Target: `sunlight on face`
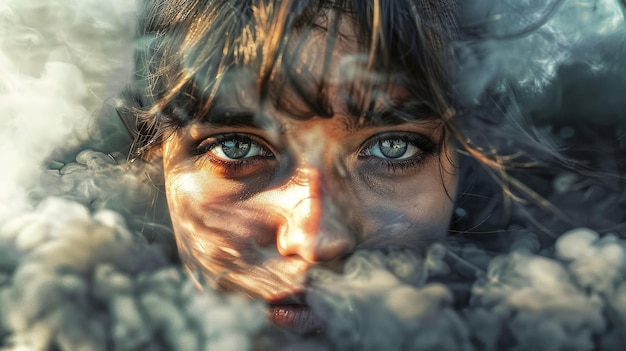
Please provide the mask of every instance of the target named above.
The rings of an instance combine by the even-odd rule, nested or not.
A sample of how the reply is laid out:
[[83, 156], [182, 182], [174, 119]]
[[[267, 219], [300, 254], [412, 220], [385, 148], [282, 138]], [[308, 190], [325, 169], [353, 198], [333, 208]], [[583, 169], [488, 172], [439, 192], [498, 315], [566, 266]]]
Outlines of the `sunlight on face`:
[[[346, 107], [345, 72], [337, 65], [328, 70], [328, 94], [334, 114], [332, 118], [293, 118], [290, 111], [256, 100], [254, 89], [242, 82], [238, 88], [240, 96], [221, 108], [232, 123], [198, 122], [185, 126], [165, 141], [162, 147], [167, 197], [181, 258], [186, 266], [203, 274], [222, 288], [240, 291], [252, 297], [265, 299], [271, 306], [274, 322], [298, 330], [315, 327], [316, 323], [305, 306], [300, 304], [306, 291], [306, 273], [312, 266], [339, 270], [344, 259], [357, 249], [408, 249], [422, 253], [430, 243], [446, 235], [456, 189], [455, 156], [448, 141], [442, 139], [442, 121], [437, 118], [416, 122], [357, 123]], [[324, 39], [315, 37], [307, 42], [302, 53], [302, 68], [321, 76], [317, 49], [324, 46]], [[379, 110], [390, 108], [389, 102], [407, 99], [407, 92], [400, 86], [394, 86], [371, 98]], [[350, 44], [342, 43], [333, 50], [334, 62], [346, 62], [359, 54]], [[306, 106], [297, 106], [300, 111]]]

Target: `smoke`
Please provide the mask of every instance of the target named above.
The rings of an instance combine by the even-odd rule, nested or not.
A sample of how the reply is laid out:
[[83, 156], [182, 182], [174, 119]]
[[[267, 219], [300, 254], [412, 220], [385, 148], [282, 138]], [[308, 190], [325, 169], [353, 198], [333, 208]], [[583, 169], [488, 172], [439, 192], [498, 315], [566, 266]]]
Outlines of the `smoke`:
[[[399, 350], [417, 349], [424, 350], [619, 350], [624, 341], [623, 331], [626, 326], [624, 294], [626, 288], [623, 278], [626, 267], [626, 242], [611, 235], [601, 236], [593, 230], [578, 228], [564, 234], [557, 240], [552, 254], [537, 255], [524, 248], [491, 258], [484, 272], [477, 268], [490, 253], [476, 247], [447, 253], [447, 259], [443, 260], [442, 247], [434, 246], [424, 260], [407, 253], [359, 252], [349, 260], [342, 275], [325, 271], [312, 272], [314, 292], [308, 301], [329, 324], [328, 337], [336, 348], [344, 350], [375, 350], [384, 347]], [[459, 262], [472, 267], [477, 278], [472, 287], [468, 304], [460, 308], [453, 303], [455, 285], [432, 282], [421, 284], [427, 276], [445, 276]]]
[[0, 197], [3, 207], [0, 216], [9, 217], [27, 206], [26, 191], [36, 179], [42, 164], [51, 154], [73, 149], [87, 142], [91, 136], [87, 133], [92, 116], [103, 109], [103, 102], [122, 86], [127, 79], [132, 51], [133, 16], [135, 12], [132, 4], [90, 1], [77, 2], [43, 1], [2, 1], [0, 8], [1, 31], [0, 38], [0, 104], [2, 111], [0, 146], [3, 167]]
[[522, 87], [539, 92], [555, 78], [559, 65], [571, 59], [578, 60], [586, 58], [571, 56], [582, 54], [572, 51], [580, 45], [601, 42], [612, 35], [623, 32], [623, 14], [619, 1], [578, 0], [572, 1], [563, 0], [545, 1], [533, 0], [520, 2], [511, 0], [499, 1], [465, 1], [462, 14], [466, 39], [460, 42], [457, 47], [461, 65], [461, 78], [459, 82], [463, 96], [470, 101], [482, 94], [493, 80], [505, 78], [518, 84]]
[[342, 275], [324, 271], [316, 271], [312, 273], [313, 291], [309, 298], [309, 302], [321, 317], [328, 321], [328, 336], [336, 348], [344, 350], [377, 350], [384, 348], [399, 350], [471, 350], [468, 331], [452, 305], [453, 297], [448, 288], [441, 284], [434, 283], [423, 285], [427, 275], [448, 270], [442, 260], [443, 247], [434, 245], [425, 259], [421, 259], [408, 252], [357, 252], [346, 264]]
[[[520, 251], [496, 258], [490, 263], [487, 275], [474, 284], [471, 305], [466, 315], [470, 326], [475, 329], [481, 349], [493, 350], [502, 345], [513, 344], [518, 350], [543, 349], [591, 350], [596, 349], [618, 350], [623, 343], [624, 317], [623, 293], [624, 289], [623, 275], [624, 265], [624, 241], [610, 235], [601, 238], [596, 232], [583, 228], [570, 231], [557, 240], [554, 258], [536, 256], [524, 251]], [[494, 333], [486, 333], [480, 330], [489, 327]]]
[[[611, 223], [622, 216], [622, 194], [605, 192], [585, 183], [579, 174], [559, 173], [544, 191], [557, 207], [582, 209], [587, 212], [586, 223], [606, 230], [573, 229], [547, 245], [544, 233], [526, 221], [527, 217], [518, 206], [511, 209], [518, 224], [495, 236], [455, 236], [430, 248], [425, 258], [407, 252], [385, 251], [356, 252], [347, 262], [342, 273], [319, 270], [311, 271], [309, 303], [328, 326], [324, 334], [299, 338], [273, 329], [264, 322], [265, 306], [238, 296], [199, 290], [172, 259], [175, 250], [167, 221], [154, 207], [153, 193], [160, 189], [146, 175], [152, 170], [125, 162], [128, 142], [114, 115], [115, 98], [129, 82], [132, 70], [136, 5], [124, 0], [0, 0], [0, 161], [3, 165], [0, 178], [0, 346], [8, 350], [180, 350], [309, 349], [376, 350], [380, 349], [459, 350], [619, 350], [624, 343], [626, 324], [626, 242], [611, 232]], [[620, 105], [613, 103], [625, 76], [619, 68], [623, 51], [623, 16], [617, 1], [573, 0], [560, 3], [540, 1], [474, 1], [465, 3], [466, 40], [458, 42], [460, 95], [473, 104], [491, 89], [509, 89], [497, 84], [504, 77], [525, 92], [523, 110], [539, 121], [555, 122], [554, 138], [565, 143], [584, 135], [564, 122], [590, 120], [582, 111], [598, 110], [607, 123], [614, 123]], [[578, 102], [576, 92], [586, 92], [590, 81], [605, 93]], [[623, 166], [605, 154], [603, 169], [619, 170]], [[551, 218], [534, 215], [544, 227], [554, 227]], [[559, 115], [576, 101], [578, 114]], [[537, 23], [543, 25], [527, 34], [524, 29]]]
[[78, 203], [54, 198], [49, 198], [39, 204], [36, 210], [4, 223], [2, 235], [3, 248], [11, 249], [2, 266], [3, 283], [0, 287], [0, 303], [3, 325], [10, 331], [6, 341], [13, 349], [40, 350], [55, 348], [63, 350], [147, 350], [247, 349], [249, 345], [248, 335], [258, 330], [263, 324], [263, 308], [235, 296], [219, 296], [210, 292], [201, 293], [180, 270], [168, 265], [161, 252], [127, 229], [121, 215], [105, 209], [94, 213]]
[[[253, 335], [265, 324], [263, 306], [236, 296], [222, 296], [209, 291], [201, 292], [169, 258], [173, 250], [171, 229], [153, 221], [146, 211], [153, 204], [148, 195], [154, 186], [142, 175], [149, 170], [128, 165], [123, 154], [107, 152], [129, 147], [110, 143], [122, 140], [123, 127], [114, 125], [115, 98], [130, 81], [132, 71], [134, 26], [137, 14], [136, 3], [125, 1], [8, 0], [0, 2], [0, 159], [3, 166], [0, 181], [0, 346], [8, 350], [154, 350], [249, 349]], [[104, 152], [91, 150], [87, 147], [100, 147]]]

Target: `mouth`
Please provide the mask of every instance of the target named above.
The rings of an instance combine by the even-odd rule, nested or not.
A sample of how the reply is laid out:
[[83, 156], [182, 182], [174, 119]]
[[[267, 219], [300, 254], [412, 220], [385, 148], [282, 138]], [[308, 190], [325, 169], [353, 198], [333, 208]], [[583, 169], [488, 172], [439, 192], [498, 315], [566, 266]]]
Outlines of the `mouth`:
[[298, 301], [304, 301], [303, 295], [294, 295], [294, 297], [275, 301], [269, 303], [269, 317], [270, 321], [277, 326], [300, 334], [318, 334], [322, 332], [324, 328], [324, 323], [321, 318], [316, 315], [310, 306]]

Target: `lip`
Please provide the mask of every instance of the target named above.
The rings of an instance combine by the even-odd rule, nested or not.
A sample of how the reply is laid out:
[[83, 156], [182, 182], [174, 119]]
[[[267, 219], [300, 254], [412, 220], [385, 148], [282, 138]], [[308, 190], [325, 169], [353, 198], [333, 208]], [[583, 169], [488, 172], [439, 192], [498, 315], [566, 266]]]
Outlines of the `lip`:
[[321, 318], [317, 316], [309, 306], [299, 302], [304, 301], [304, 297], [300, 295], [292, 295], [292, 297], [269, 303], [269, 320], [278, 327], [292, 331], [301, 334], [320, 333], [324, 328], [324, 323]]
[[324, 323], [313, 311], [308, 305], [269, 305], [269, 317], [272, 322], [279, 327], [293, 331], [300, 334], [305, 334], [321, 332], [324, 327]]

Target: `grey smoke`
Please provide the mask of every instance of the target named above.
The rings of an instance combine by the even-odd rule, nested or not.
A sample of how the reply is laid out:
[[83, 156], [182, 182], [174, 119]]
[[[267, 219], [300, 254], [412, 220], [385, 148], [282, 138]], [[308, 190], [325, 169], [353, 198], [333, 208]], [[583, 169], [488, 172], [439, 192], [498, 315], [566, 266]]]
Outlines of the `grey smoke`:
[[[543, 350], [566, 349], [570, 350], [619, 349], [623, 342], [624, 319], [623, 321], [624, 306], [620, 302], [623, 298], [624, 241], [609, 235], [602, 238], [595, 232], [581, 228], [564, 234], [556, 243], [556, 259], [533, 255], [525, 251], [518, 251], [496, 258], [490, 263], [487, 276], [474, 284], [471, 304], [466, 316], [470, 326], [474, 328], [482, 349], [495, 350], [503, 343], [513, 345], [516, 350], [538, 349]], [[483, 332], [489, 327], [492, 333]]]
[[78, 203], [56, 198], [48, 198], [40, 203], [36, 210], [4, 223], [0, 240], [3, 248], [11, 248], [12, 257], [3, 262], [1, 275], [0, 298], [3, 332], [8, 333], [3, 343], [12, 349], [45, 350], [52, 347], [64, 350], [187, 350], [214, 349], [249, 349], [251, 336], [264, 324], [262, 305], [246, 301], [242, 296], [220, 296], [209, 291], [200, 292], [181, 270], [168, 264], [161, 252], [148, 244], [143, 237], [129, 231], [120, 215], [107, 209], [93, 213]]
[[325, 271], [312, 272], [312, 280], [313, 292], [308, 301], [328, 323], [328, 336], [332, 341], [332, 345], [343, 350], [378, 350], [383, 349], [406, 350], [472, 350], [467, 328], [452, 307], [452, 294], [444, 285], [432, 283], [425, 285], [423, 283], [429, 272], [445, 270], [445, 264], [439, 260], [440, 246], [434, 245], [426, 259], [421, 259], [408, 252], [358, 252], [349, 259], [342, 275]]
[[[494, 79], [505, 77], [518, 82], [520, 86], [540, 92], [555, 76], [558, 66], [572, 57], [572, 50], [582, 43], [597, 41], [608, 35], [623, 32], [623, 14], [619, 1], [605, 0], [552, 0], [548, 1], [538, 0], [521, 1], [509, 0], [497, 1], [496, 0], [463, 2], [463, 18], [467, 32], [472, 34], [469, 41], [459, 43], [457, 49], [461, 58], [461, 78], [459, 82], [464, 96], [468, 99], [477, 98]], [[535, 24], [543, 24], [536, 29]], [[531, 32], [527, 28], [535, 28]], [[542, 20], [547, 17], [547, 22]]]
[[127, 1], [83, 1], [15, 0], [0, 4], [0, 137], [0, 160], [2, 164], [0, 200], [0, 348], [10, 350], [155, 350], [250, 349], [252, 337], [264, 324], [264, 307], [237, 296], [222, 296], [210, 291], [199, 291], [185, 273], [169, 262], [167, 249], [171, 249], [171, 230], [146, 215], [151, 203], [148, 194], [154, 186], [145, 176], [146, 171], [125, 163], [125, 156], [89, 150], [84, 145], [101, 146], [106, 150], [116, 149], [116, 145], [105, 145], [114, 138], [102, 133], [116, 120], [113, 113], [114, 98], [130, 80], [136, 5]]

